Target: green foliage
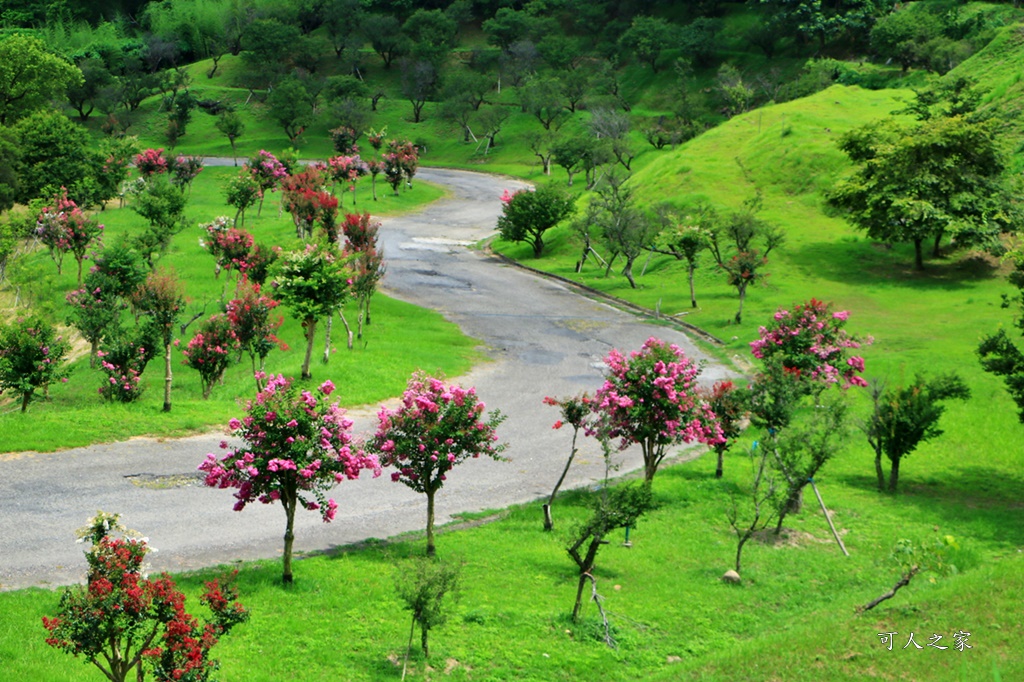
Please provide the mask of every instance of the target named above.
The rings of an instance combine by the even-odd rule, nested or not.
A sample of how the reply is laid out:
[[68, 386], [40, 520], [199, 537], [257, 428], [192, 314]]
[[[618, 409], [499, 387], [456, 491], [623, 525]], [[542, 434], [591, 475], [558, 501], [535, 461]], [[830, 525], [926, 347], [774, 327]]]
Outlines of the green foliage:
[[677, 27], [664, 19], [657, 17], [640, 15], [634, 18], [628, 30], [621, 35], [620, 42], [623, 47], [633, 52], [637, 59], [649, 65], [653, 71], [657, 72], [659, 58], [664, 51], [672, 47], [675, 43], [679, 32]]
[[48, 107], [49, 102], [63, 94], [68, 86], [82, 84], [82, 74], [76, 67], [49, 52], [39, 39], [31, 36], [15, 33], [0, 39], [0, 126], [10, 125], [34, 112]]
[[154, 253], [163, 254], [167, 250], [174, 235], [184, 229], [184, 210], [187, 203], [187, 196], [164, 175], [160, 174], [148, 178], [144, 189], [136, 196], [130, 208], [149, 223], [148, 229], [143, 230], [133, 240], [133, 246], [141, 253], [148, 264], [152, 267]]
[[418, 625], [421, 631], [421, 648], [425, 657], [429, 657], [428, 638], [429, 631], [445, 625], [453, 608], [459, 597], [459, 581], [462, 568], [461, 564], [446, 561], [436, 558], [419, 557], [405, 561], [401, 570], [395, 574], [395, 591], [404, 608], [410, 612], [413, 624]]
[[901, 459], [915, 451], [920, 444], [937, 437], [943, 433], [938, 424], [946, 408], [941, 403], [948, 400], [969, 400], [971, 392], [962, 378], [956, 374], [945, 374], [928, 379], [918, 374], [912, 383], [894, 388], [877, 387], [872, 391], [873, 410], [864, 427], [868, 440], [876, 454], [876, 469], [879, 491], [885, 484], [880, 462], [883, 453], [892, 464], [889, 483], [889, 491], [894, 493], [897, 489]]
[[0, 391], [11, 391], [20, 398], [20, 411], [25, 412], [30, 401], [34, 399], [37, 389], [47, 389], [54, 382], [64, 379], [69, 371], [65, 364], [65, 357], [70, 349], [70, 343], [57, 333], [54, 327], [39, 317], [21, 318], [0, 326]]
[[526, 241], [532, 245], [534, 256], [538, 258], [542, 255], [544, 244], [543, 237], [544, 233], [572, 215], [575, 211], [575, 199], [567, 192], [551, 184], [538, 187], [535, 191], [521, 191], [514, 194], [504, 203], [502, 215], [498, 219], [497, 228], [503, 239], [511, 241]]
[[60, 113], [49, 109], [33, 113], [18, 121], [11, 129], [20, 151], [20, 158], [17, 163], [18, 190], [15, 194], [15, 202], [24, 203], [39, 197], [56, 195], [62, 186], [66, 188], [70, 199], [85, 207], [94, 205], [103, 195], [98, 176], [101, 172], [103, 158], [89, 148], [87, 133]]

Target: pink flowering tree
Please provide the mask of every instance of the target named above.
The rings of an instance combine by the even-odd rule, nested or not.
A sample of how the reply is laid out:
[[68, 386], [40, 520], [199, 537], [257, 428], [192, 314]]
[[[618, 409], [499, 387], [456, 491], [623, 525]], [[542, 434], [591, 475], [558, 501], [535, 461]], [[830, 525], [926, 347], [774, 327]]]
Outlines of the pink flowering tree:
[[43, 616], [42, 623], [47, 632], [46, 644], [94, 664], [112, 682], [125, 682], [144, 679], [144, 667], [149, 668], [157, 682], [183, 681], [208, 682], [219, 664], [209, 652], [222, 636], [248, 619], [248, 612], [237, 600], [237, 591], [230, 581], [215, 580], [205, 583], [205, 590], [200, 599], [211, 615], [201, 619], [187, 612], [185, 606], [186, 597], [167, 574], [151, 579], [145, 575], [144, 560], [151, 549], [145, 540], [135, 537], [121, 526], [117, 515], [100, 512], [78, 534], [92, 545], [86, 553], [89, 569], [86, 585], [68, 589], [62, 595], [57, 616]]
[[279, 305], [278, 301], [261, 293], [261, 284], [249, 282], [244, 276], [236, 292], [236, 297], [228, 302], [226, 314], [240, 348], [250, 356], [257, 392], [263, 390], [263, 383], [259, 377], [264, 369], [266, 357], [275, 346], [287, 351], [287, 347], [275, 334], [283, 322], [282, 316], [273, 316], [272, 311]]
[[759, 327], [759, 338], [750, 343], [751, 353], [765, 365], [774, 365], [797, 378], [809, 381], [808, 385], [820, 388], [839, 383], [844, 388], [852, 386], [864, 387], [868, 384], [861, 376], [864, 370], [864, 357], [850, 353], [865, 343], [845, 329], [849, 311], [833, 311], [831, 305], [813, 298], [806, 302], [794, 305], [791, 309], [779, 308], [769, 325]]
[[415, 144], [409, 141], [389, 140], [388, 145], [388, 151], [383, 154], [384, 170], [385, 176], [396, 196], [403, 181], [410, 187], [413, 178], [418, 168], [419, 161], [418, 150]]
[[194, 156], [178, 155], [174, 160], [173, 164], [169, 164], [171, 176], [171, 183], [176, 186], [184, 192], [190, 193], [191, 186], [194, 180], [202, 171], [204, 166], [202, 157]]
[[376, 181], [378, 176], [385, 172], [386, 165], [384, 161], [375, 159], [367, 160], [367, 171], [371, 178], [371, 187], [373, 202], [378, 200], [376, 193]]
[[426, 556], [435, 556], [434, 525], [435, 497], [453, 468], [469, 459], [485, 456], [499, 461], [506, 444], [498, 444], [496, 429], [505, 417], [496, 410], [485, 416], [485, 404], [478, 400], [474, 388], [466, 389], [417, 372], [410, 379], [398, 410], [381, 409], [378, 414], [378, 429], [368, 445], [369, 450], [379, 455], [382, 465], [393, 468], [392, 481], [401, 483], [427, 497]]
[[723, 474], [724, 456], [735, 443], [742, 432], [745, 419], [747, 414], [748, 392], [745, 388], [737, 386], [731, 381], [719, 381], [705, 395], [705, 399], [716, 417], [718, 425], [722, 432], [722, 438], [711, 445], [717, 456], [715, 478], [722, 478]]
[[288, 172], [284, 165], [271, 153], [261, 149], [257, 154], [246, 162], [244, 169], [255, 179], [259, 189], [259, 203], [257, 216], [260, 215], [265, 194], [278, 188], [282, 180], [288, 176]]
[[244, 441], [244, 446], [231, 449], [225, 441], [220, 446], [229, 452], [221, 457], [211, 453], [198, 468], [205, 473], [205, 484], [212, 487], [235, 488], [235, 511], [241, 511], [247, 504], [258, 501], [267, 505], [279, 500], [286, 514], [286, 529], [284, 537], [283, 583], [293, 583], [292, 558], [295, 513], [300, 508], [319, 512], [324, 522], [333, 521], [338, 504], [325, 496], [328, 490], [344, 479], [357, 479], [363, 469], [373, 469], [375, 477], [381, 472], [376, 457], [352, 448], [352, 424], [338, 404], [327, 401], [335, 386], [327, 380], [314, 393], [306, 390], [299, 391], [290, 381], [279, 375], [268, 379], [266, 386], [246, 407], [247, 414], [242, 420], [230, 419], [229, 427], [234, 435]]
[[84, 284], [81, 288], [68, 292], [65, 297], [69, 310], [66, 322], [75, 328], [90, 345], [90, 367], [94, 367], [96, 354], [100, 341], [117, 329], [123, 307], [119, 299], [108, 286], [111, 278], [98, 271], [88, 273], [84, 279]]
[[168, 163], [163, 154], [163, 148], [149, 148], [136, 155], [134, 160], [136, 168], [141, 176], [145, 178], [168, 172]]
[[82, 278], [82, 265], [89, 248], [99, 245], [104, 226], [86, 217], [74, 201], [68, 199], [66, 189], [61, 187], [61, 192], [55, 197], [53, 205], [44, 207], [37, 219], [35, 234], [41, 243], [48, 248], [51, 257], [57, 266], [58, 274], [61, 273], [64, 255], [71, 252], [77, 263], [77, 282], [81, 286]]
[[206, 232], [206, 237], [199, 243], [216, 259], [215, 268], [215, 274], [217, 278], [222, 270], [232, 270], [243, 271], [246, 267], [247, 261], [254, 244], [253, 235], [245, 230], [233, 227], [232, 222], [229, 218], [222, 216], [210, 222], [199, 226]]
[[359, 178], [369, 173], [368, 165], [357, 155], [341, 155], [329, 158], [327, 162], [329, 175], [334, 183], [347, 184], [353, 199], [353, 207], [356, 203], [355, 187]]
[[39, 389], [46, 390], [53, 381], [64, 380], [68, 373], [65, 357], [70, 350], [70, 343], [57, 333], [54, 327], [39, 317], [17, 319], [8, 324], [0, 323], [0, 392], [11, 391], [21, 398], [21, 412], [25, 412], [29, 403]]
[[216, 314], [207, 319], [182, 351], [184, 358], [183, 363], [199, 373], [201, 381], [203, 399], [208, 399], [214, 385], [221, 380], [239, 346], [239, 342], [229, 318], [226, 314]]
[[547, 503], [543, 505], [544, 519], [544, 531], [553, 531], [553, 522], [551, 514], [551, 508], [558, 492], [577, 453], [577, 440], [581, 431], [586, 432], [589, 427], [589, 421], [592, 415], [592, 399], [588, 394], [583, 393], [576, 396], [560, 399], [549, 397], [544, 397], [543, 404], [559, 407], [561, 411], [561, 418], [554, 423], [553, 428], [560, 429], [566, 425], [571, 425], [573, 432], [569, 456], [558, 480], [555, 485]]
[[715, 415], [698, 390], [697, 379], [702, 369], [677, 346], [652, 337], [645, 342], [640, 350], [631, 352], [628, 358], [614, 348], [605, 359], [609, 372], [605, 382], [594, 396], [595, 410], [607, 425], [609, 438], [618, 439], [620, 450], [639, 443], [643, 454], [645, 481], [651, 483], [670, 446], [695, 441], [713, 445], [723, 437]]

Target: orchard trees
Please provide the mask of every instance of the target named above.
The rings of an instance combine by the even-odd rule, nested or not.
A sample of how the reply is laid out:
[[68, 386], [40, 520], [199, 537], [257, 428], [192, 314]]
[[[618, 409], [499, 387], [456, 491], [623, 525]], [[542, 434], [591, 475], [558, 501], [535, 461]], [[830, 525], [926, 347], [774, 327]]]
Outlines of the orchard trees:
[[266, 386], [246, 407], [246, 417], [229, 421], [230, 430], [245, 443], [235, 449], [221, 443], [228, 453], [220, 457], [210, 453], [198, 469], [206, 473], [205, 484], [212, 487], [237, 489], [235, 511], [241, 511], [247, 504], [257, 501], [267, 505], [279, 500], [286, 514], [282, 581], [287, 585], [293, 583], [292, 560], [295, 513], [300, 507], [319, 512], [325, 524], [335, 518], [337, 503], [324, 494], [343, 479], [356, 479], [365, 468], [380, 474], [377, 458], [352, 448], [351, 422], [337, 403], [327, 400], [336, 387], [329, 380], [321, 384], [315, 393], [297, 388], [281, 375], [268, 379]]

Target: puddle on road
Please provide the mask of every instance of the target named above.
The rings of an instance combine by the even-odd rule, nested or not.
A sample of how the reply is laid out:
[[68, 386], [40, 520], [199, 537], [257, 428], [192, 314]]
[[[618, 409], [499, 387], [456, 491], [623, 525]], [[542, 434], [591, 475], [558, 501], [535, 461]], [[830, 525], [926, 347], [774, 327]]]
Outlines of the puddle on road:
[[137, 487], [159, 490], [188, 487], [203, 484], [203, 474], [196, 472], [192, 473], [162, 475], [142, 473], [125, 475], [124, 478]]

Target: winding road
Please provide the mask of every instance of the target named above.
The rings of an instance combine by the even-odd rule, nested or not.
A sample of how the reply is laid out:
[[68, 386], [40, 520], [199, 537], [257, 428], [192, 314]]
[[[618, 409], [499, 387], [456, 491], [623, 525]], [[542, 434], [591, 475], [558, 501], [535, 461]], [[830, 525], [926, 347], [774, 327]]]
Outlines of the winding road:
[[[457, 380], [476, 389], [489, 408], [498, 408], [509, 417], [499, 430], [509, 461], [471, 460], [454, 471], [437, 501], [438, 524], [461, 512], [499, 508], [548, 495], [568, 453], [568, 434], [551, 428], [558, 411], [541, 403], [544, 395], [563, 396], [600, 387], [604, 357], [611, 348], [636, 349], [652, 334], [682, 346], [689, 356], [708, 360], [701, 381], [710, 384], [729, 372], [705, 357], [683, 333], [650, 326], [632, 315], [582, 296], [564, 285], [520, 269], [468, 246], [493, 232], [503, 190], [522, 187], [518, 181], [465, 171], [421, 169], [417, 178], [449, 187], [451, 195], [415, 214], [383, 220], [382, 237], [388, 268], [382, 289], [387, 295], [437, 310], [482, 344], [490, 359]], [[214, 452], [223, 435], [213, 434], [175, 440], [136, 439], [51, 453], [0, 453], [0, 589], [61, 585], [84, 580], [85, 562], [73, 535], [97, 509], [120, 512], [127, 526], [144, 531], [159, 552], [150, 556], [153, 570], [187, 570], [237, 560], [280, 556], [285, 519], [278, 506], [254, 505], [233, 513], [231, 491], [202, 487], [195, 470], [208, 452]], [[295, 550], [310, 552], [421, 529], [425, 519], [424, 498], [383, 476], [376, 480], [366, 474], [361, 480], [343, 482], [331, 493], [340, 503], [336, 521], [324, 525], [317, 514], [298, 514]], [[564, 487], [587, 485], [602, 479], [604, 471], [598, 447], [586, 439]], [[357, 433], [368, 433], [373, 427], [372, 410], [353, 412]], [[623, 471], [640, 468], [639, 451], [620, 454]]]

